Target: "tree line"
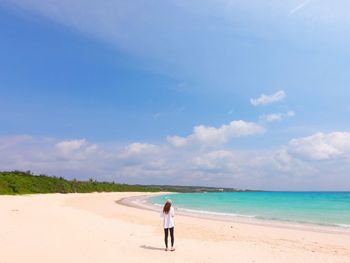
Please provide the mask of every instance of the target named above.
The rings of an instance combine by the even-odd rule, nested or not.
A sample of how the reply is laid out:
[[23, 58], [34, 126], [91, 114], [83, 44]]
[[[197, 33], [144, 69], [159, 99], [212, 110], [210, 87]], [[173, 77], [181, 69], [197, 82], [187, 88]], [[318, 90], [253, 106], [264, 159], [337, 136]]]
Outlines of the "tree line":
[[11, 171], [9, 172], [0, 172], [0, 194], [6, 194], [10, 195], [15, 194], [24, 194], [47, 193], [79, 193], [102, 192], [156, 192], [161, 191], [161, 187], [151, 186], [133, 185], [114, 183], [116, 182], [101, 182], [91, 179], [84, 181], [73, 179], [75, 180], [68, 180], [61, 177], [42, 175], [44, 174], [36, 175], [33, 174], [29, 171]]

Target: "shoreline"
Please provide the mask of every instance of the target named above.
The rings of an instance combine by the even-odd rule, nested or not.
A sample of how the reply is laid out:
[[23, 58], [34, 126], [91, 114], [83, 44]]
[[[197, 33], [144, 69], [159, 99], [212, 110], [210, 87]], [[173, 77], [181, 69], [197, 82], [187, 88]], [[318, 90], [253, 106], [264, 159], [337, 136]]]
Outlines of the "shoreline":
[[[308, 223], [277, 220], [261, 219], [253, 217], [249, 217], [239, 216], [227, 214], [215, 214], [208, 211], [200, 211], [183, 209], [175, 207], [175, 211], [177, 215], [210, 220], [235, 223], [269, 227], [300, 230], [324, 233], [332, 233], [346, 235], [350, 235], [350, 228], [339, 226], [323, 225]], [[146, 201], [151, 197], [156, 195], [177, 194], [172, 192], [166, 192], [159, 194], [150, 194], [138, 196], [133, 196], [120, 199], [116, 201], [116, 203], [127, 206], [135, 208], [157, 212], [160, 212], [160, 207], [151, 203]]]
[[[209, 263], [219, 261], [225, 263], [233, 262], [290, 263], [300, 262], [315, 263], [350, 263], [350, 235], [342, 235], [338, 233], [328, 233], [233, 222], [195, 217], [176, 213], [175, 222], [175, 252], [165, 252], [162, 220], [159, 215], [159, 208], [151, 210], [133, 207], [142, 203], [134, 199], [142, 200], [148, 196], [163, 194], [157, 193], [117, 192], [119, 193], [56, 194], [13, 196], [0, 196], [0, 208], [1, 220], [0, 229], [2, 254], [0, 262], [23, 263], [41, 263], [48, 262], [52, 263], [71, 262], [81, 263], [150, 262], [154, 263], [179, 262]], [[119, 203], [126, 200], [130, 202], [130, 197], [134, 204], [128, 206]]]

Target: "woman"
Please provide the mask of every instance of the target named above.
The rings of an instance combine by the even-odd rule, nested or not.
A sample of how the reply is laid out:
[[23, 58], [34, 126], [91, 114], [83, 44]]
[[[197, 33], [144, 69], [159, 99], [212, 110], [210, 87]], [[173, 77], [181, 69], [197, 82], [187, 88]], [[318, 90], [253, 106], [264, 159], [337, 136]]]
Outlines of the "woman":
[[170, 231], [171, 241], [171, 247], [170, 251], [174, 251], [175, 250], [174, 245], [174, 218], [173, 220], [174, 214], [174, 209], [172, 206], [171, 200], [168, 199], [165, 204], [163, 208], [163, 210], [161, 214], [161, 217], [163, 217], [163, 222], [165, 238], [164, 238], [166, 249], [165, 247], [165, 251], [168, 251], [168, 234]]

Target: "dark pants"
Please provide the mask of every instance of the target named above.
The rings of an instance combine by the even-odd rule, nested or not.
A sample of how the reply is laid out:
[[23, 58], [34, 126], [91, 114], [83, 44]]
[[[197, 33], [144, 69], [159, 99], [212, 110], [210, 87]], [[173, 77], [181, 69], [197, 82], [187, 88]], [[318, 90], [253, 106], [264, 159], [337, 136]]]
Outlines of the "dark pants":
[[166, 248], [168, 248], [168, 233], [170, 229], [171, 243], [172, 248], [174, 244], [174, 227], [171, 228], [164, 228], [164, 232], [165, 236], [164, 240], [165, 242]]

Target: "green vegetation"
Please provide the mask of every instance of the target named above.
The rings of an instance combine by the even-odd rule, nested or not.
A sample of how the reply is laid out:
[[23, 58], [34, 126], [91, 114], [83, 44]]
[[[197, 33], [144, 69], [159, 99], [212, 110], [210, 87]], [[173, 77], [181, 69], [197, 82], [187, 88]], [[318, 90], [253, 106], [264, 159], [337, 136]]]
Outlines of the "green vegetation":
[[122, 184], [111, 182], [97, 182], [96, 180], [90, 179], [88, 181], [68, 180], [61, 177], [57, 177], [44, 175], [34, 175], [29, 171], [24, 172], [22, 171], [13, 171], [11, 172], [0, 172], [0, 195], [28, 194], [43, 193], [79, 193], [102, 192], [162, 192], [160, 191], [169, 192], [180, 192], [184, 193], [197, 192], [224, 192], [251, 191], [249, 190], [241, 190], [233, 188], [223, 188], [196, 186], [183, 186], [161, 185], [134, 185]]
[[135, 185], [119, 184], [112, 182], [98, 182], [91, 179], [87, 181], [67, 180], [61, 177], [52, 177], [45, 175], [34, 175], [30, 173], [30, 171], [25, 172], [17, 171], [11, 172], [0, 172], [0, 194], [9, 194], [7, 195], [17, 194], [52, 193], [70, 193], [109, 192], [124, 192], [128, 191], [141, 192], [157, 192], [162, 190], [158, 187]]

